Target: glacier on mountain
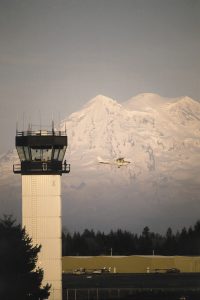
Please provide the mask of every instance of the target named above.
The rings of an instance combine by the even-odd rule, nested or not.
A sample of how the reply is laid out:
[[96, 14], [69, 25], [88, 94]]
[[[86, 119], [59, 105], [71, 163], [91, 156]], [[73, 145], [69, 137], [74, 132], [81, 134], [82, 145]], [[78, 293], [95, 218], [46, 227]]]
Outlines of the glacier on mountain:
[[[199, 196], [200, 180], [200, 103], [188, 97], [172, 98], [164, 98], [155, 94], [146, 93], [138, 95], [123, 103], [119, 103], [113, 99], [100, 95], [92, 99], [79, 111], [72, 114], [61, 122], [60, 127], [61, 131], [67, 128], [69, 143], [66, 158], [71, 165], [71, 173], [67, 176], [62, 176], [63, 198], [63, 225], [71, 231], [89, 228], [107, 230], [120, 228], [135, 231], [141, 231], [143, 227], [147, 225], [153, 230], [161, 231], [165, 230], [170, 226], [175, 229], [184, 226], [192, 225], [199, 217], [198, 213], [200, 206]], [[11, 209], [11, 213], [20, 211], [20, 177], [12, 174], [12, 164], [17, 158], [15, 151], [11, 152], [0, 158], [0, 180], [1, 200], [1, 211], [6, 213]], [[115, 164], [102, 164], [98, 163], [98, 157], [111, 161], [121, 157], [131, 161], [129, 165], [119, 167]]]

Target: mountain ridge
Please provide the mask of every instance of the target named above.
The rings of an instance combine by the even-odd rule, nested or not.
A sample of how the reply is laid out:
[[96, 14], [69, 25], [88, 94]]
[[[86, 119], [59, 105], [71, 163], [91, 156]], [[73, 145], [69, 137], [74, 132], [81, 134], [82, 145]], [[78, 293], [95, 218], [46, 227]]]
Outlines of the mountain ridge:
[[[119, 103], [111, 98], [102, 95], [98, 95], [86, 103], [79, 111], [75, 112], [61, 122], [59, 130], [67, 130], [69, 142], [66, 157], [71, 166], [71, 172], [68, 177], [62, 176], [63, 196], [63, 223], [71, 230], [78, 230], [86, 228], [91, 228], [105, 230], [113, 228], [134, 229], [139, 230], [146, 225], [155, 228], [159, 223], [160, 231], [170, 226], [175, 227], [189, 225], [198, 219], [199, 200], [200, 168], [200, 103], [188, 97], [164, 98], [159, 95], [144, 93], [128, 99], [131, 109], [127, 109], [127, 102]], [[12, 184], [18, 191], [18, 199], [16, 203], [20, 202], [19, 188], [20, 184], [19, 176], [11, 174], [12, 170], [12, 162], [16, 160], [16, 151], [1, 158], [0, 186], [4, 192], [7, 187], [7, 194]], [[131, 161], [128, 165], [119, 167], [116, 165], [115, 161], [119, 156]], [[133, 110], [135, 99], [144, 105], [140, 110]], [[110, 164], [102, 164], [98, 163], [98, 157], [110, 161]], [[174, 210], [174, 216], [169, 212]]]

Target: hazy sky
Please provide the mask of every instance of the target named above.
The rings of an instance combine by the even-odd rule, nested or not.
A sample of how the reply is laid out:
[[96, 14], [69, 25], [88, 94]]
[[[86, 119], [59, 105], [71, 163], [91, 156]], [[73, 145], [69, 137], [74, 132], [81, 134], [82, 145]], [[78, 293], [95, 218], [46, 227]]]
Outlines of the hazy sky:
[[200, 0], [0, 0], [0, 134], [1, 138], [0, 153], [14, 147], [14, 138], [17, 119], [29, 120], [33, 123], [39, 123], [41, 117], [43, 125], [52, 119], [52, 113], [56, 121], [77, 110], [87, 101], [97, 94], [103, 94], [121, 101], [125, 100], [141, 92], [153, 92], [170, 97], [187, 95], [199, 100], [200, 96]]

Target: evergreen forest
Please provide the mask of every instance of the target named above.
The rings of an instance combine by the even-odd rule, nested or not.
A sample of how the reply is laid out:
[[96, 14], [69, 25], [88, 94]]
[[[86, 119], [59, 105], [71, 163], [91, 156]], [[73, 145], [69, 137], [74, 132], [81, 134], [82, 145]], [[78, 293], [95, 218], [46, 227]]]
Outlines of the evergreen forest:
[[62, 244], [63, 256], [86, 256], [109, 255], [164, 255], [168, 256], [175, 255], [183, 255], [196, 256], [200, 255], [200, 221], [197, 221], [195, 225], [186, 229], [185, 227], [181, 230], [174, 233], [171, 228], [168, 228], [165, 234], [160, 234], [152, 232], [146, 225], [141, 234], [137, 234], [124, 230], [119, 229], [115, 231], [112, 230], [107, 234], [103, 232], [85, 229], [82, 233], [77, 232], [71, 233], [64, 231], [62, 238], [63, 243]]

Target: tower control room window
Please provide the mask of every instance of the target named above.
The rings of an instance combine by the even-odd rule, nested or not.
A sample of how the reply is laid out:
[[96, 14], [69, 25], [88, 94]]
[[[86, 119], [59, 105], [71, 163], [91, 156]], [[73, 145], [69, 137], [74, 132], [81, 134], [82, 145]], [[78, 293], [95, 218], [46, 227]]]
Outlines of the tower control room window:
[[18, 146], [16, 147], [20, 160], [20, 161], [24, 161], [25, 159], [25, 155], [24, 150], [22, 146]]
[[51, 160], [52, 150], [53, 149], [41, 149], [41, 155], [42, 161], [50, 161]]
[[37, 149], [31, 148], [31, 152], [32, 160], [35, 161], [41, 161], [41, 149]]
[[24, 152], [26, 160], [29, 161], [30, 160], [29, 147], [25, 146], [22, 148], [24, 148]]
[[59, 153], [58, 160], [61, 161], [62, 161], [64, 157], [66, 149], [66, 146], [64, 146], [62, 150], [61, 148]]
[[54, 149], [53, 155], [53, 159], [56, 160], [61, 161], [63, 160], [66, 149], [66, 146], [62, 147], [64, 148], [58, 148]]
[[59, 153], [60, 149], [54, 149], [53, 159], [56, 160], [58, 160]]
[[37, 149], [31, 148], [31, 152], [32, 160], [35, 161], [49, 161], [51, 160], [52, 150], [53, 149], [44, 148], [46, 149]]

